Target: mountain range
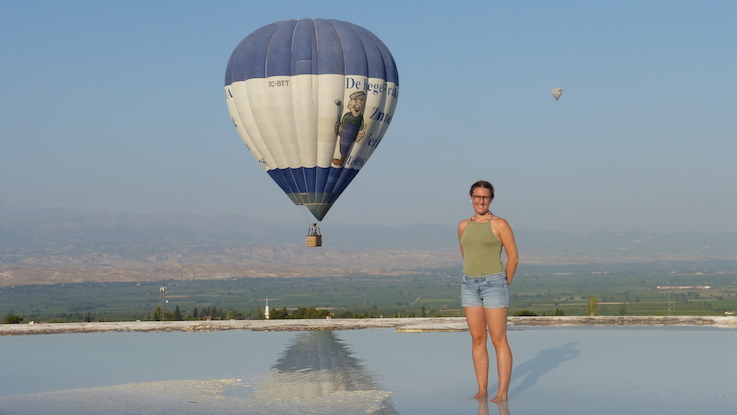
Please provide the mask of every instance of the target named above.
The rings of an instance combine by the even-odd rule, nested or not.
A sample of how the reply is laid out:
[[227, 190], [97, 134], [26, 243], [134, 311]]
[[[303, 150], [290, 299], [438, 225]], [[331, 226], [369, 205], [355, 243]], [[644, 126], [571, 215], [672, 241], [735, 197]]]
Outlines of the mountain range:
[[[307, 249], [303, 244], [308, 227], [254, 219], [240, 215], [217, 215], [207, 216], [184, 213], [139, 214], [73, 210], [58, 208], [20, 208], [0, 202], [0, 285], [82, 281], [128, 281], [176, 278], [205, 278], [266, 275], [275, 276], [322, 276], [364, 273], [402, 273], [421, 268], [430, 269], [457, 267], [460, 263], [455, 223], [444, 225], [410, 225], [399, 227], [359, 225], [323, 225], [323, 247]], [[625, 262], [737, 260], [737, 233], [686, 232], [663, 234], [634, 230], [615, 232], [602, 230], [581, 234], [552, 230], [514, 229], [522, 264], [538, 264], [545, 265]]]

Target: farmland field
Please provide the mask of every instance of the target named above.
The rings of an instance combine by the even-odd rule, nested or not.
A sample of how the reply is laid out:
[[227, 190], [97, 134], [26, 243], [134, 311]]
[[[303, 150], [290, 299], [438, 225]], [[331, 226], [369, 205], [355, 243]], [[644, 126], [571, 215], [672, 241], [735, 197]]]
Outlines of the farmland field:
[[[262, 318], [267, 299], [271, 309], [293, 314], [298, 309], [324, 310], [338, 317], [379, 317], [462, 316], [459, 294], [459, 269], [423, 270], [408, 276], [355, 275], [343, 277], [293, 278], [275, 277], [177, 281], [57, 284], [53, 285], [29, 285], [0, 288], [0, 316], [17, 315], [24, 321], [118, 321], [159, 319], [162, 305], [166, 319], [201, 319], [207, 316], [223, 319]], [[590, 296], [596, 296], [598, 315], [724, 315], [725, 311], [737, 309], [737, 263], [725, 261], [694, 263], [684, 262], [547, 266], [521, 266], [511, 286], [512, 300], [511, 314], [523, 312], [541, 315], [586, 315]], [[161, 287], [165, 287], [162, 304]]]

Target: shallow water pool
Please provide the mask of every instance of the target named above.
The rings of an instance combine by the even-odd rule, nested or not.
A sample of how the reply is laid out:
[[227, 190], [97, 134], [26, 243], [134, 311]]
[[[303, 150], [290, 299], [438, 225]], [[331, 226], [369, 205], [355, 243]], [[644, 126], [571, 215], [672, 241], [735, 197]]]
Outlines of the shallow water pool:
[[201, 333], [175, 332], [139, 333], [133, 332], [21, 336], [0, 338], [0, 348], [4, 356], [0, 365], [0, 414], [126, 414], [131, 413], [182, 414], [213, 413], [232, 414], [316, 413], [333, 414], [544, 414], [691, 414], [696, 413], [733, 414], [737, 404], [735, 388], [737, 329], [667, 327], [569, 328], [510, 328], [509, 339], [515, 358], [509, 405], [501, 406], [471, 399], [476, 389], [470, 353], [470, 340], [467, 332], [398, 333], [388, 329], [293, 332], [228, 331]]

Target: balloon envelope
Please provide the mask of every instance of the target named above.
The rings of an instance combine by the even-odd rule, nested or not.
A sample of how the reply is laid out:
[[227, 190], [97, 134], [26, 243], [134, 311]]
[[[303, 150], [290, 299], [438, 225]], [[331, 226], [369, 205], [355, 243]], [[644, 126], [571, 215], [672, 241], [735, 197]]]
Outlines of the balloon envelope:
[[551, 93], [556, 100], [558, 100], [562, 94], [563, 90], [560, 88], [553, 88], [551, 91]]
[[393, 58], [387, 47], [371, 32], [353, 24], [336, 20], [304, 19], [278, 22], [260, 28], [242, 40], [232, 53], [225, 73], [225, 90], [227, 106], [240, 137], [260, 164], [295, 204], [306, 206], [318, 220], [322, 220], [326, 213], [367, 161], [383, 138], [392, 120], [399, 93], [398, 72]]

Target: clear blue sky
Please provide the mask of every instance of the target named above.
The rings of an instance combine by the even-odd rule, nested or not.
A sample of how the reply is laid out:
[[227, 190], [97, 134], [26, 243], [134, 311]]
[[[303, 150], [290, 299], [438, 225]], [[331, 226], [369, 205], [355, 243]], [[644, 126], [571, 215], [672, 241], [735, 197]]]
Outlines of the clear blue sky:
[[[301, 224], [313, 221], [304, 207], [295, 207], [261, 168], [242, 143], [230, 121], [223, 93], [224, 70], [231, 52], [242, 38], [263, 25], [292, 18], [333, 18], [357, 24], [374, 32], [391, 50], [399, 67], [401, 95], [392, 125], [377, 151], [325, 218], [323, 230], [333, 224], [454, 224], [473, 213], [467, 195], [472, 181], [489, 179], [498, 189], [491, 211], [509, 220], [513, 228], [566, 230], [573, 232], [643, 230], [654, 232], [737, 231], [737, 1], [690, 1], [372, 1], [0, 1], [0, 200], [22, 207], [64, 207], [72, 209], [141, 212], [181, 211], [204, 214], [231, 213]], [[563, 87], [563, 95], [557, 103], [549, 93], [552, 87]]]

